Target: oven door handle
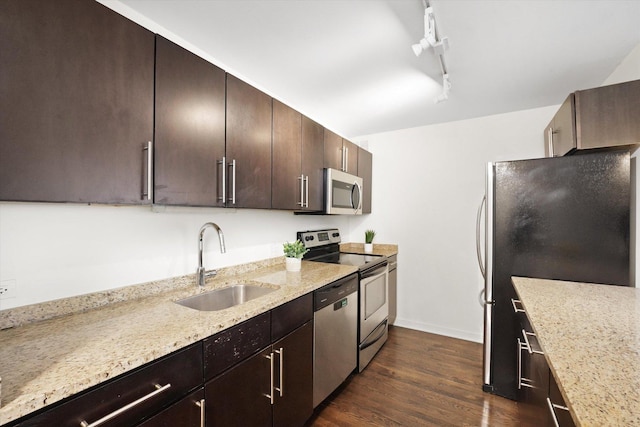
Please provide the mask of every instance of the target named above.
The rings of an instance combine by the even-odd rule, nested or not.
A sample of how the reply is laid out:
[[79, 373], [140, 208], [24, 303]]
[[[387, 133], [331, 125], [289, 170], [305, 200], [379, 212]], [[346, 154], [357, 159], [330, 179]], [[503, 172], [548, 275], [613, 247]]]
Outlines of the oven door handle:
[[385, 262], [383, 266], [373, 269], [373, 270], [362, 273], [362, 280], [367, 279], [367, 281], [375, 280], [379, 277], [383, 276], [388, 270], [388, 264]]
[[374, 337], [376, 338], [371, 341], [369, 341], [365, 340], [360, 346], [360, 350], [363, 350], [373, 345], [383, 337], [385, 333], [387, 327], [388, 321], [388, 319], [385, 319], [382, 323], [377, 326], [376, 328], [369, 336], [373, 335], [377, 331], [378, 331], [377, 335]]

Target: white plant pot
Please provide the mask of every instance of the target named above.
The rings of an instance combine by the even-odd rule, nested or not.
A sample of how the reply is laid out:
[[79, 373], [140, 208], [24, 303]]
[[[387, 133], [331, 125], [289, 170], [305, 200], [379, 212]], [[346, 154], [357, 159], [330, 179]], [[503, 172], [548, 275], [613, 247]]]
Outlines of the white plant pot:
[[286, 270], [290, 272], [297, 272], [301, 270], [301, 259], [297, 258], [295, 258], [285, 257], [286, 265]]
[[364, 252], [367, 253], [372, 253], [373, 251], [373, 243], [365, 243], [364, 246]]

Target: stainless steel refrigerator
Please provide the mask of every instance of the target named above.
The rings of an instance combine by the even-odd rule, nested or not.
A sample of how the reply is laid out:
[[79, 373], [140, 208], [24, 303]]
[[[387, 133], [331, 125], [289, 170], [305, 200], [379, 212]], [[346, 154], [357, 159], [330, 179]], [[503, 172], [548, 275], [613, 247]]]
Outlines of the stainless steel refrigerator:
[[[484, 306], [484, 355], [483, 390], [512, 399], [517, 399], [516, 361], [517, 322], [511, 301], [516, 295], [511, 282], [511, 276], [517, 276], [630, 286], [630, 157], [628, 151], [609, 152], [593, 152], [564, 157], [490, 163], [487, 167], [485, 198], [478, 211], [478, 255], [485, 282], [482, 299]], [[481, 218], [485, 219], [484, 250], [484, 262], [482, 258]]]

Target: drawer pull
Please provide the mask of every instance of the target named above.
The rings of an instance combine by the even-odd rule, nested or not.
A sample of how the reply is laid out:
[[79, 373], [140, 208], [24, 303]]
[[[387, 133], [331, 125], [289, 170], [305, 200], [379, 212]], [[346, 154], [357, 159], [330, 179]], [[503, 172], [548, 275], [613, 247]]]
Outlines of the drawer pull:
[[555, 427], [560, 427], [559, 424], [555, 411], [555, 409], [558, 409], [563, 410], [568, 412], [569, 411], [568, 407], [552, 403], [549, 397], [546, 398], [546, 399], [551, 415]]
[[533, 333], [529, 332], [526, 332], [523, 328], [522, 330], [522, 335], [524, 339], [525, 344], [525, 348], [528, 350], [529, 354], [537, 354], [544, 355], [544, 353], [538, 350], [534, 350], [530, 343], [528, 339], [529, 336], [537, 336]]
[[[515, 313], [519, 313], [522, 312], [522, 313], [526, 312], [524, 309], [520, 300], [514, 299], [512, 298], [511, 300], [513, 308]], [[518, 303], [520, 306], [519, 308], [517, 305]]]
[[134, 407], [155, 396], [165, 391], [171, 387], [170, 383], [163, 386], [156, 384], [154, 385], [156, 390], [126, 405], [116, 410], [94, 422], [90, 423], [84, 420], [80, 422], [80, 427], [95, 427], [99, 426], [123, 413]]

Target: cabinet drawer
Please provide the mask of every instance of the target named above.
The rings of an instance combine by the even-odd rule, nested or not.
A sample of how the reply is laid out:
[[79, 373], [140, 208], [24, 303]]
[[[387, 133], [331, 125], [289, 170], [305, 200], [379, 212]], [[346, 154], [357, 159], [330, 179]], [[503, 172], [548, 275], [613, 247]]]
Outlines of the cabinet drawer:
[[177, 402], [151, 418], [139, 425], [139, 427], [202, 427], [203, 423], [202, 421], [204, 410], [202, 407], [204, 404], [204, 388], [201, 388]]
[[313, 294], [309, 293], [272, 310], [271, 329], [271, 343], [278, 340], [313, 318]]
[[150, 397], [100, 425], [105, 427], [114, 426], [134, 425], [174, 402], [202, 383], [202, 344], [198, 343], [193, 345], [101, 385], [90, 391], [79, 394], [62, 404], [24, 421], [19, 426], [68, 426], [79, 427], [83, 421], [90, 424], [146, 396]]
[[210, 379], [217, 375], [253, 354], [261, 350], [270, 344], [270, 326], [271, 322], [270, 312], [266, 312], [228, 329], [204, 340], [204, 372], [205, 380]]

